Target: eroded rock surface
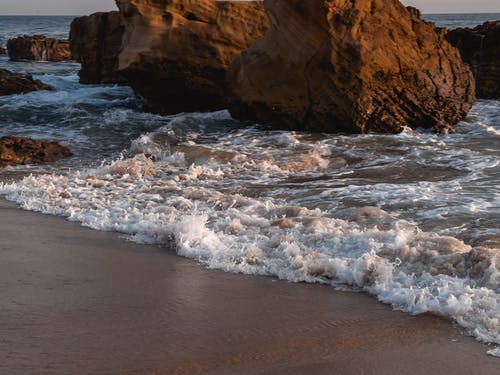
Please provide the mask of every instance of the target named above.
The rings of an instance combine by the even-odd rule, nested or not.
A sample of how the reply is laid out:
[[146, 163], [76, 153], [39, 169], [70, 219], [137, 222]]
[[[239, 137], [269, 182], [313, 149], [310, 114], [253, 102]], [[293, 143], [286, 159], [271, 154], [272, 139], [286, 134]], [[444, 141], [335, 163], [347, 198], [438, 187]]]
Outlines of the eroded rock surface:
[[29, 139], [25, 138], [8, 136], [8, 137], [0, 137], [0, 167], [28, 164], [40, 164], [54, 162], [62, 158], [72, 156], [71, 152], [68, 148], [61, 145], [56, 142], [49, 142]]
[[0, 96], [28, 93], [29, 92], [41, 90], [54, 90], [51, 86], [45, 84], [39, 80], [34, 79], [31, 75], [26, 74], [14, 73], [4, 69], [0, 69]]
[[271, 124], [279, 128], [327, 132], [379, 132], [398, 133], [406, 126], [432, 128], [444, 133], [453, 125], [465, 117], [475, 100], [473, 76], [468, 66], [462, 62], [459, 52], [445, 40], [445, 31], [421, 19], [419, 11], [413, 8], [405, 8], [398, 0], [373, 0], [357, 1], [335, 0], [264, 0], [265, 6], [270, 16], [271, 27], [264, 37], [256, 42], [239, 57], [231, 68], [229, 76], [230, 87], [233, 93], [231, 111], [234, 116]]
[[188, 111], [215, 110], [226, 107], [226, 70], [242, 50], [247, 48], [267, 30], [269, 23], [261, 1], [251, 1], [247, 2], [206, 0], [117, 0], [125, 29], [123, 40], [123, 47], [119, 59], [119, 69], [126, 77], [138, 96], [143, 99], [146, 110], [164, 114]]
[[45, 37], [44, 35], [35, 35], [31, 36], [26, 35], [8, 40], [7, 47], [10, 59], [14, 61], [30, 60], [37, 61], [50, 61], [52, 62], [67, 61], [71, 60], [71, 54], [68, 40], [63, 40]]
[[87, 16], [77, 18], [71, 23], [70, 42], [71, 51], [73, 59], [81, 63], [81, 69], [79, 73], [81, 83], [126, 83], [126, 79], [118, 72], [118, 58], [122, 45], [122, 40], [124, 29], [121, 23], [121, 18], [119, 12], [97, 13]]
[[469, 64], [476, 79], [477, 95], [479, 98], [490, 99], [500, 99], [500, 20], [493, 22], [488, 22], [474, 28], [461, 28], [450, 31], [446, 37], [448, 41], [459, 49], [465, 62]]

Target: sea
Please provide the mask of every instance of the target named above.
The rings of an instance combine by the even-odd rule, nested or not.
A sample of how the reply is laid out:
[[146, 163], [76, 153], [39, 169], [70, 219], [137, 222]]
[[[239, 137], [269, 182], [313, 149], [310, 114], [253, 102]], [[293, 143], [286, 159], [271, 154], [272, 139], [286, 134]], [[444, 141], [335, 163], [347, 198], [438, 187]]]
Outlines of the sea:
[[[143, 112], [131, 89], [121, 85], [79, 85], [77, 63], [13, 62], [0, 55], [0, 67], [32, 75], [57, 89], [0, 98], [0, 136], [13, 135], [58, 141], [72, 149], [74, 156], [50, 165], [9, 167], [0, 171], [0, 196], [16, 203], [23, 209], [61, 216], [96, 230], [121, 232], [128, 241], [160, 245], [209, 268], [254, 275], [266, 275], [293, 282], [321, 283], [339, 289], [368, 293], [397, 310], [412, 314], [433, 313], [451, 318], [479, 341], [492, 344], [488, 354], [500, 356], [500, 151], [500, 101], [479, 100], [465, 120], [457, 125], [455, 134], [437, 136], [426, 131], [407, 129], [399, 135], [337, 135], [270, 130], [260, 124], [235, 121], [227, 111], [160, 116]], [[67, 37], [72, 17], [0, 17], [0, 46], [5, 46], [8, 37], [25, 34], [40, 34], [62, 38]], [[424, 16], [444, 27], [474, 26], [488, 20], [500, 19], [500, 14], [450, 14]]]

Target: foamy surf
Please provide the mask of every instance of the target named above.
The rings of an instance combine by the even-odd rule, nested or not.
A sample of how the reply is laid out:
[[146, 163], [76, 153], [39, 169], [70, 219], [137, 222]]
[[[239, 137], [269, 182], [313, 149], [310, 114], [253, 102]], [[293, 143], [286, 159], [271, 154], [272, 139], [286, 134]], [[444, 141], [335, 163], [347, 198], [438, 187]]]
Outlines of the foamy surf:
[[[474, 126], [472, 122], [461, 124], [458, 135], [439, 138], [428, 134], [408, 133], [398, 136], [370, 136], [348, 137], [265, 131], [259, 128], [240, 129], [226, 111], [209, 114], [183, 114], [161, 119], [167, 124], [134, 140], [123, 156], [98, 167], [67, 173], [25, 177], [22, 181], [0, 185], [0, 193], [27, 209], [64, 216], [94, 229], [126, 233], [132, 241], [172, 246], [181, 255], [194, 259], [210, 268], [256, 275], [269, 275], [294, 282], [320, 283], [366, 291], [396, 309], [415, 314], [430, 312], [451, 317], [480, 341], [500, 344], [500, 269], [499, 194], [495, 180], [498, 175], [499, 155], [494, 146], [498, 140], [490, 137], [482, 142], [483, 148], [491, 142], [491, 151], [478, 153], [474, 141], [499, 125], [482, 114], [483, 125]], [[132, 115], [127, 109], [105, 117], [109, 124], [126, 121]], [[474, 113], [487, 110], [491, 102], [477, 105]]]
[[497, 347], [497, 348], [489, 350], [487, 353], [488, 355], [496, 357], [500, 357], [500, 347]]

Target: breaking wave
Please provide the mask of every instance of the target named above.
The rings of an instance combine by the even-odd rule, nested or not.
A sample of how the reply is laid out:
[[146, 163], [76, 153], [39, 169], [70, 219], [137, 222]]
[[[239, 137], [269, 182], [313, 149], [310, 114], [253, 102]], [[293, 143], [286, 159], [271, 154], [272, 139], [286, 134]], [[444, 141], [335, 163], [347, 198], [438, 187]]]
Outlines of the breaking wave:
[[482, 102], [476, 106], [468, 121], [459, 126], [458, 134], [442, 137], [416, 132], [406, 132], [398, 136], [361, 136], [353, 137], [270, 131], [259, 127], [243, 128], [224, 111], [206, 114], [182, 114], [159, 119], [124, 108], [103, 113], [105, 127], [132, 121], [153, 121], [158, 127], [137, 137], [119, 156], [98, 166], [59, 173], [30, 176], [18, 181], [0, 184], [0, 193], [26, 209], [64, 216], [94, 229], [123, 232], [133, 241], [173, 247], [180, 255], [194, 259], [211, 268], [257, 275], [272, 275], [288, 281], [320, 283], [366, 291], [396, 309], [415, 314], [432, 312], [453, 318], [471, 334], [481, 341], [500, 344], [500, 194], [498, 190], [500, 167], [498, 102]]

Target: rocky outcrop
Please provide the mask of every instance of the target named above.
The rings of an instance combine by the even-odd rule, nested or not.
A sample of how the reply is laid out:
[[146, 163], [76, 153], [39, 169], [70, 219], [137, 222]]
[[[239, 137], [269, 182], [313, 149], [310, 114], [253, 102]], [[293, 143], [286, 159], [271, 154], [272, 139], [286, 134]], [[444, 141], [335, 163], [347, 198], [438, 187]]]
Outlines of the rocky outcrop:
[[63, 40], [51, 38], [48, 38], [42, 35], [27, 36], [26, 35], [8, 40], [7, 47], [10, 59], [14, 61], [30, 60], [37, 61], [50, 61], [52, 62], [67, 61], [71, 60], [71, 54], [68, 40]]
[[104, 13], [100, 12], [88, 16], [76, 18], [71, 24], [70, 39], [70, 46], [73, 59], [81, 63], [81, 69], [79, 73], [81, 83], [126, 83], [126, 79], [118, 72], [118, 57], [121, 50], [124, 29], [122, 25], [119, 12], [112, 12]]
[[265, 6], [270, 16], [271, 26], [269, 32], [241, 55], [230, 69], [229, 80], [232, 93], [231, 113], [236, 117], [268, 123], [279, 128], [327, 132], [345, 132], [354, 133], [379, 132], [398, 133], [406, 126], [433, 128], [440, 132], [447, 132], [450, 126], [463, 119], [474, 103], [474, 80], [470, 69], [462, 61], [458, 51], [445, 40], [445, 31], [421, 19], [418, 9], [404, 7], [398, 0], [373, 0], [357, 1], [335, 0], [264, 0]]
[[0, 55], [4, 55], [7, 54], [7, 50], [5, 48], [1, 47], [0, 48]]
[[9, 71], [4, 69], [0, 69], [0, 96], [10, 95], [15, 94], [21, 94], [39, 90], [52, 90], [53, 88], [49, 86], [38, 80], [33, 79], [31, 75], [15, 73]]
[[450, 31], [446, 37], [449, 42], [460, 50], [462, 57], [471, 67], [476, 80], [477, 94], [478, 98], [491, 99], [500, 99], [500, 20], [493, 22], [487, 22], [472, 29], [468, 28], [461, 28]]
[[143, 99], [146, 110], [164, 114], [192, 111], [213, 110], [226, 107], [226, 72], [228, 67], [241, 51], [247, 48], [268, 29], [268, 20], [261, 1], [171, 0], [117, 0], [125, 30], [122, 49], [119, 59], [119, 69], [125, 75], [136, 94]]
[[0, 167], [28, 164], [40, 164], [54, 162], [62, 158], [71, 156], [72, 154], [70, 150], [66, 147], [62, 146], [56, 142], [51, 142], [41, 141], [18, 137], [13, 137], [9, 136], [0, 138]]

